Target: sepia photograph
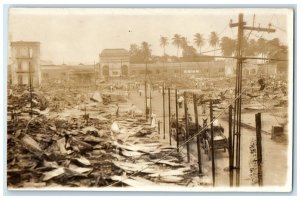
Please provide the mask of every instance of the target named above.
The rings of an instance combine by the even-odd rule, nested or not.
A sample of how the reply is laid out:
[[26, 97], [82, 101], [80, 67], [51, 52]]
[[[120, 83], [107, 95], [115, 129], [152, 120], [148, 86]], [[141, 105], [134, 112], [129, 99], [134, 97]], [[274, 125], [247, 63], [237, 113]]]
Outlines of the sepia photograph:
[[8, 9], [7, 74], [6, 159], [6, 183], [8, 190], [37, 190], [140, 191], [179, 191], [212, 192], [230, 191], [265, 192], [288, 192], [292, 191], [293, 169], [293, 136], [294, 10], [290, 8], [30, 8], [12, 7]]

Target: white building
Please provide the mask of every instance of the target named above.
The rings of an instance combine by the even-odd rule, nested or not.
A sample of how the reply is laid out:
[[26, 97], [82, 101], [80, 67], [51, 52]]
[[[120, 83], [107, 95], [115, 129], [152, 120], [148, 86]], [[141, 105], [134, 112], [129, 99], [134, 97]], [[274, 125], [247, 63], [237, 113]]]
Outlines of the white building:
[[16, 41], [18, 42], [11, 42], [11, 53], [10, 74], [11, 84], [14, 85], [29, 85], [31, 79], [32, 86], [39, 86], [41, 83], [40, 60], [40, 43], [38, 42]]
[[101, 53], [99, 57], [100, 59], [100, 76], [105, 78], [110, 77], [127, 77], [129, 74], [129, 53], [127, 50], [123, 49], [104, 49]]

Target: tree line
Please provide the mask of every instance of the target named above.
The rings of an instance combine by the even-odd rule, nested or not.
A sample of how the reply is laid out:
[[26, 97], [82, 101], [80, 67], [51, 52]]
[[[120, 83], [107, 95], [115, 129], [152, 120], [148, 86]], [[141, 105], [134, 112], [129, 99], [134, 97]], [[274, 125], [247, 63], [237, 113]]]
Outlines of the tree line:
[[[202, 51], [203, 46], [207, 44], [212, 48], [209, 52], [213, 52], [215, 57], [217, 51], [221, 51], [223, 56], [234, 56], [236, 52], [236, 45], [237, 41], [233, 39], [226, 36], [220, 38], [216, 32], [211, 32], [208, 38], [205, 38], [203, 34], [198, 33], [194, 34], [193, 42], [190, 42], [187, 38], [182, 36], [179, 34], [174, 34], [171, 39], [167, 37], [163, 36], [160, 37], [160, 47], [162, 48], [163, 54], [159, 56], [152, 55], [151, 45], [144, 41], [140, 45], [136, 44], [131, 44], [129, 52], [130, 54], [130, 61], [134, 63], [156, 62], [159, 61], [209, 61], [214, 59], [214, 57], [205, 55], [206, 52]], [[280, 40], [276, 38], [269, 40], [260, 37], [257, 39], [249, 39], [249, 36], [245, 36], [243, 40], [243, 56], [255, 56], [264, 58], [281, 59], [287, 59], [288, 55], [288, 49], [286, 45], [281, 44]], [[171, 56], [167, 54], [166, 49], [168, 45], [173, 45], [176, 49], [176, 56]]]

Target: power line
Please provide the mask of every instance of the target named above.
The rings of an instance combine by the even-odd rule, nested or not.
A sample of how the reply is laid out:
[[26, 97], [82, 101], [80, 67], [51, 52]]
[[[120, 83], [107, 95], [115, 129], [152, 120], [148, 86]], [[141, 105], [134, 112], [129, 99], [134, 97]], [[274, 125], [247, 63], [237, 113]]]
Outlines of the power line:
[[[213, 120], [208, 124], [204, 127], [203, 126], [202, 130], [195, 134], [191, 137], [182, 143], [178, 148], [184, 148], [184, 144], [185, 145], [189, 142], [195, 137], [199, 135], [207, 128], [217, 120], [221, 116], [222, 116], [232, 103], [244, 93], [247, 88], [246, 86], [243, 91], [231, 101], [231, 104], [230, 104], [220, 112], [220, 114], [216, 116], [214, 120]], [[143, 171], [151, 166], [148, 165], [128, 176], [118, 181], [104, 187], [110, 187], [118, 183], [120, 183], [127, 179], [128, 179], [139, 173]], [[153, 164], [157, 164], [162, 160], [176, 151], [177, 151], [177, 148], [175, 148], [159, 159], [157, 161], [153, 162]], [[250, 83], [249, 84], [250, 86]]]
[[287, 33], [288, 32], [284, 29], [278, 26], [276, 26], [273, 24], [270, 25], [282, 31], [283, 32]]

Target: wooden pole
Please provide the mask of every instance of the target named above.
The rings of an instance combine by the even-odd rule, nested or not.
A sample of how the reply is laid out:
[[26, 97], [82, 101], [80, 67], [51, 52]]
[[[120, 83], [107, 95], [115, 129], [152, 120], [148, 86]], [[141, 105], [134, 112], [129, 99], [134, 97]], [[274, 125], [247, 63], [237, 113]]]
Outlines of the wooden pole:
[[233, 150], [232, 145], [233, 147], [232, 139], [233, 141], [232, 132], [232, 110], [233, 108], [231, 104], [229, 107], [229, 121], [228, 119], [229, 125], [229, 133], [228, 144], [229, 160], [229, 171], [230, 187], [234, 186], [233, 185]]
[[[196, 95], [194, 93], [193, 96], [194, 109], [195, 117], [195, 122], [196, 134], [200, 133], [199, 132], [199, 128], [198, 115], [198, 111], [196, 99]], [[197, 135], [197, 148], [198, 158], [199, 174], [202, 174], [202, 165], [201, 156], [200, 139], [200, 135]]]
[[211, 153], [212, 169], [212, 174], [213, 182], [213, 186], [215, 186], [215, 168], [214, 153], [214, 137], [213, 122], [213, 113], [212, 104], [212, 100], [210, 100], [210, 122], [211, 130], [210, 128], [211, 138]]
[[[152, 90], [151, 92], [152, 88], [150, 83], [149, 86], [149, 115], [152, 116]], [[151, 121], [150, 123], [152, 123]]]
[[169, 123], [169, 144], [172, 145], [171, 142], [172, 144], [171, 139], [171, 101], [170, 96], [171, 98], [170, 93], [170, 88], [168, 88], [168, 109]]
[[159, 119], [158, 121], [158, 134], [160, 134], [160, 123], [161, 123]]
[[33, 113], [33, 102], [32, 87], [32, 68], [30, 60], [29, 62], [29, 88], [30, 92], [29, 90], [30, 94], [30, 116], [32, 119]]
[[177, 152], [179, 152], [179, 135], [178, 131], [179, 133], [178, 124], [178, 91], [179, 90], [175, 89], [175, 100], [176, 106], [175, 104], [176, 112], [176, 133], [177, 147]]
[[257, 113], [255, 116], [256, 126], [256, 135], [257, 153], [257, 157], [258, 175], [258, 184], [259, 186], [263, 186], [263, 178], [262, 161], [262, 153], [261, 132], [261, 113]]
[[145, 92], [145, 112], [146, 122], [148, 119], [148, 115], [147, 110], [148, 112], [147, 105], [148, 107], [147, 102], [147, 81], [145, 81], [145, 90], [144, 88]]
[[[188, 140], [189, 138], [189, 130], [188, 115], [187, 100], [186, 92], [184, 92], [184, 101], [185, 117], [185, 122], [186, 126], [185, 129], [186, 127], [185, 139]], [[187, 151], [187, 161], [190, 162], [190, 153], [189, 142], [186, 143]]]
[[163, 98], [163, 139], [165, 139], [165, 82], [163, 85], [163, 94], [162, 92]]

